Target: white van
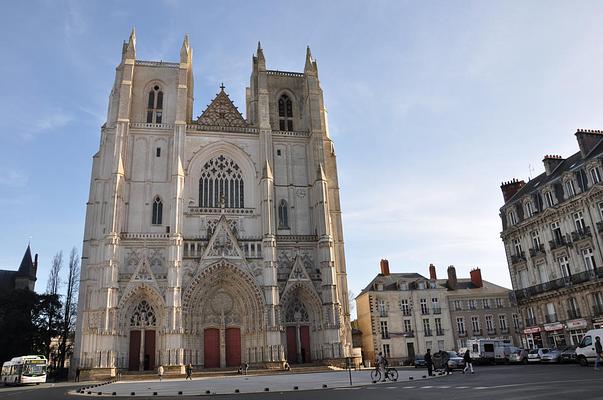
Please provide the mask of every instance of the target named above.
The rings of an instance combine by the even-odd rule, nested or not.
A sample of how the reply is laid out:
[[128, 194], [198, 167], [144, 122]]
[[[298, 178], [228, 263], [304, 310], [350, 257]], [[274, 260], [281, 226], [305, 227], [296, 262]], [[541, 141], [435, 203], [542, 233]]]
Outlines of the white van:
[[584, 336], [582, 340], [576, 349], [576, 356], [578, 361], [582, 366], [586, 366], [590, 363], [594, 363], [596, 354], [595, 349], [595, 340], [597, 336], [601, 338], [602, 345], [603, 343], [603, 329], [594, 329], [588, 331]]

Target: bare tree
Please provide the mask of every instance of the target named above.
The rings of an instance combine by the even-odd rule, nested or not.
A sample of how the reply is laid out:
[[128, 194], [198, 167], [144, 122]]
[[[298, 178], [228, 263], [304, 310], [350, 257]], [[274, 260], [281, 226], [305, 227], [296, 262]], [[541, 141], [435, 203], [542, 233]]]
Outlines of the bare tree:
[[63, 254], [61, 250], [54, 256], [52, 263], [47, 283], [46, 294], [57, 295], [61, 284], [60, 273], [63, 266]]
[[79, 278], [80, 272], [79, 255], [77, 249], [73, 247], [70, 254], [68, 268], [68, 273], [66, 282], [66, 290], [61, 337], [59, 348], [59, 366], [64, 369], [66, 359], [71, 350], [77, 310], [77, 297], [79, 286]]

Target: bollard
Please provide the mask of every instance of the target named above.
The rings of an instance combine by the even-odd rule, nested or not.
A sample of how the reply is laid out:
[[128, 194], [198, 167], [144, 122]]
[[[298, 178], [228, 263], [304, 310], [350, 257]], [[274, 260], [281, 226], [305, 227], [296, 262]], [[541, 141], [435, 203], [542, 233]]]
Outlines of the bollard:
[[415, 379], [411, 376], [409, 376], [409, 380], [412, 380]]
[[135, 392], [131, 392], [130, 396], [131, 394], [131, 396], [135, 396]]
[[117, 395], [116, 392], [112, 392], [112, 396], [116, 396]]
[[264, 390], [265, 392], [269, 392], [267, 391], [271, 390], [267, 387], [265, 387]]
[[153, 396], [157, 396], [159, 394], [157, 392], [153, 392]]
[[97, 392], [97, 395], [102, 395], [102, 392]]
[[178, 395], [182, 395], [184, 393], [182, 391], [178, 391]]
[[294, 386], [293, 388], [294, 390], [298, 390], [300, 388], [298, 386]]
[[239, 389], [235, 389], [235, 393], [240, 393], [240, 390]]
[[324, 384], [323, 383], [322, 388], [327, 388], [327, 386], [328, 385]]
[[210, 390], [206, 390], [205, 394], [211, 394]]
[[423, 375], [422, 378], [425, 379], [426, 379], [426, 375]]

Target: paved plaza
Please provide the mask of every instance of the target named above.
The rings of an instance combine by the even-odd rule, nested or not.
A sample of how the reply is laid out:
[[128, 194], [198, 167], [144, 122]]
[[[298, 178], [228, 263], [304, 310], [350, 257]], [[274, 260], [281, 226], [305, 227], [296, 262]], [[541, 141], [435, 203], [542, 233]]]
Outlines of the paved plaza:
[[[350, 387], [350, 375], [348, 371], [335, 371], [331, 372], [287, 374], [209, 377], [192, 378], [194, 380], [172, 379], [137, 381], [122, 381], [85, 390], [84, 394], [89, 394], [97, 396], [100, 391], [103, 395], [130, 396], [156, 396], [193, 395], [247, 393], [297, 391]], [[422, 379], [427, 373], [425, 369], [404, 368], [399, 370], [399, 376], [398, 381], [412, 381]], [[359, 371], [351, 371], [352, 386], [371, 384], [370, 369]]]

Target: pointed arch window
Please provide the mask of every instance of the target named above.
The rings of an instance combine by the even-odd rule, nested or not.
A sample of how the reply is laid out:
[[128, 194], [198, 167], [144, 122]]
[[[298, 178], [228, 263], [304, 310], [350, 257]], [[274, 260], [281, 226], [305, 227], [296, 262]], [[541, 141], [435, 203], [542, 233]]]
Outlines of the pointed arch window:
[[288, 218], [288, 207], [287, 202], [283, 199], [282, 199], [279, 204], [278, 211], [278, 228], [281, 229], [289, 229]]
[[199, 203], [201, 207], [216, 208], [221, 207], [223, 203], [225, 208], [244, 208], [244, 182], [241, 168], [234, 161], [227, 157], [221, 155], [210, 160], [204, 165], [199, 182]]
[[142, 300], [137, 306], [134, 311], [130, 319], [130, 327], [151, 327], [156, 326], [156, 316], [155, 312], [153, 308], [146, 300]]
[[163, 93], [161, 89], [157, 84], [148, 92], [147, 115], [147, 123], [162, 123], [163, 97]]
[[152, 210], [152, 224], [155, 225], [161, 225], [162, 223], [162, 213], [163, 205], [161, 200], [159, 196], [156, 196], [153, 203]]
[[280, 97], [278, 101], [279, 123], [279, 129], [282, 131], [293, 131], [293, 121], [292, 102], [288, 95], [285, 94]]

